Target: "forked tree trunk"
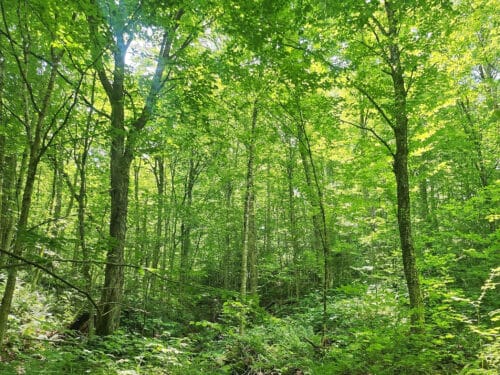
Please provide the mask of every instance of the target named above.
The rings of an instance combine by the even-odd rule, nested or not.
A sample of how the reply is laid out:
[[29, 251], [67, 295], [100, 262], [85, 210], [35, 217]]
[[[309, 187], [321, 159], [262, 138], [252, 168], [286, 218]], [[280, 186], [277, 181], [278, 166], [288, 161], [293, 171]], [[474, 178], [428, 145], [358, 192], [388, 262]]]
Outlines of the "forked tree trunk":
[[[179, 26], [179, 22], [184, 13], [184, 9], [178, 9], [170, 21], [170, 29], [164, 31], [156, 61], [156, 68], [150, 81], [147, 95], [144, 99], [144, 104], [140, 112], [134, 112], [134, 117], [125, 122], [125, 109], [128, 98], [125, 86], [126, 65], [125, 60], [127, 51], [134, 37], [133, 30], [129, 28], [131, 21], [125, 13], [110, 12], [111, 14], [98, 16], [101, 11], [96, 1], [91, 1], [94, 10], [87, 14], [90, 36], [92, 41], [91, 50], [94, 60], [94, 67], [111, 105], [111, 120], [110, 185], [111, 205], [109, 235], [110, 234], [105, 271], [105, 278], [101, 298], [101, 313], [97, 320], [96, 333], [100, 335], [112, 334], [118, 326], [123, 296], [124, 274], [124, 252], [127, 227], [128, 195], [131, 163], [134, 157], [137, 138], [151, 118], [161, 89], [166, 83], [169, 76], [164, 74], [168, 64], [172, 63], [178, 53], [189, 45], [192, 36], [187, 37], [174, 54], [171, 46], [176, 39], [175, 33]], [[103, 50], [111, 48], [113, 55], [112, 80], [108, 75], [108, 71], [104, 61]], [[108, 45], [101, 45], [100, 32], [101, 20], [112, 21], [106, 25], [111, 36], [107, 41]]]
[[[14, 255], [21, 256], [23, 251], [25, 236], [27, 229], [37, 171], [40, 160], [47, 148], [43, 144], [43, 140], [46, 135], [45, 120], [49, 111], [54, 90], [58, 66], [62, 54], [52, 50], [53, 63], [39, 110], [32, 124], [26, 124], [24, 125], [29, 129], [31, 125], [32, 138], [27, 140], [29, 143], [29, 152], [26, 176], [21, 204], [20, 215], [17, 222], [16, 229], [16, 234], [13, 251]], [[0, 344], [1, 346], [6, 331], [8, 318], [10, 312], [17, 279], [17, 267], [10, 267], [8, 271], [8, 276], [0, 307]], [[32, 88], [25, 84], [24, 90], [29, 90]], [[29, 137], [30, 133], [29, 131], [26, 136]], [[25, 67], [19, 66], [20, 70]], [[9, 263], [13, 262], [12, 258]]]

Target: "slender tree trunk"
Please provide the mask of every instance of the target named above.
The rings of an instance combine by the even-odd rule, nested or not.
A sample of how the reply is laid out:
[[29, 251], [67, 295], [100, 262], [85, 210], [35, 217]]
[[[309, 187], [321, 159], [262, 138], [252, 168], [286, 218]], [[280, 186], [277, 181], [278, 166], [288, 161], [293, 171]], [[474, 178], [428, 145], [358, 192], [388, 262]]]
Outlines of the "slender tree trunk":
[[293, 183], [295, 160], [295, 146], [291, 139], [288, 148], [288, 157], [286, 169], [287, 171], [288, 193], [288, 207], [290, 231], [293, 259], [293, 263], [294, 285], [295, 285], [294, 292], [296, 298], [298, 299], [300, 294], [300, 269], [299, 265], [300, 249], [298, 241], [297, 228], [296, 208], [295, 203], [295, 195]]
[[323, 282], [324, 286], [328, 287], [333, 279], [331, 265], [330, 243], [326, 223], [326, 217], [323, 199], [323, 191], [320, 183], [319, 178], [314, 161], [309, 140], [302, 117], [301, 115], [297, 125], [297, 136], [299, 152], [300, 153], [307, 185], [313, 213], [312, 218], [314, 233], [314, 245], [316, 250], [320, 253], [323, 258]]
[[[157, 269], [161, 259], [164, 259], [164, 255], [162, 258], [163, 239], [163, 231], [165, 227], [165, 206], [164, 202], [165, 186], [165, 164], [163, 156], [157, 156], [154, 161], [153, 171], [155, 178], [157, 193], [156, 206], [156, 212], [155, 237], [152, 254], [151, 265], [152, 269]], [[156, 278], [152, 275], [148, 275], [148, 278], [146, 288], [146, 295], [151, 295], [153, 298], [156, 290], [155, 283]], [[165, 271], [165, 262], [162, 262], [162, 271]]]
[[427, 179], [425, 176], [421, 176], [419, 183], [420, 206], [420, 215], [423, 221], [426, 223], [429, 221], [429, 212], [428, 191], [428, 186]]
[[[247, 296], [248, 284], [251, 274], [252, 267], [256, 267], [256, 255], [252, 255], [255, 251], [255, 230], [254, 205], [255, 201], [254, 184], [255, 139], [255, 131], [258, 113], [257, 104], [257, 99], [254, 103], [250, 127], [249, 139], [246, 145], [247, 149], [247, 165], [246, 186], [244, 202], [243, 238], [241, 258], [241, 272], [240, 291], [242, 300], [245, 301]], [[256, 292], [257, 280], [251, 280], [251, 292]], [[243, 332], [244, 328], [242, 323], [239, 331]], [[255, 275], [251, 275], [256, 278], [256, 270], [254, 270]]]
[[[61, 150], [56, 148], [53, 155], [49, 156], [52, 162], [53, 172], [52, 191], [50, 199], [47, 205], [49, 208], [50, 215], [52, 220], [47, 226], [47, 232], [53, 240], [57, 240], [61, 230], [63, 229], [59, 220], [61, 216], [62, 208], [63, 175], [63, 166], [58, 154]], [[32, 281], [32, 288], [35, 289], [39, 281], [41, 270], [35, 269]], [[46, 247], [42, 246], [38, 255], [41, 259], [45, 256]]]
[[402, 254], [404, 272], [410, 300], [412, 326], [415, 331], [422, 331], [424, 323], [424, 308], [414, 246], [412, 236], [410, 204], [410, 191], [408, 171], [408, 121], [406, 100], [407, 92], [405, 86], [403, 69], [401, 64], [399, 47], [395, 42], [398, 35], [398, 26], [390, 2], [386, 1], [385, 7], [389, 25], [389, 34], [392, 41], [389, 46], [391, 70], [394, 92], [394, 115], [395, 123], [393, 128], [396, 142], [396, 152], [394, 156], [394, 170], [397, 187], [397, 214]]
[[[27, 229], [29, 214], [31, 206], [32, 195], [37, 172], [38, 160], [39, 143], [34, 145], [31, 147], [30, 158], [26, 179], [25, 187], [22, 200], [21, 210], [19, 219], [17, 223], [17, 232], [13, 252], [15, 255], [22, 256], [24, 236]], [[4, 292], [0, 309], [0, 343], [3, 342], [7, 324], [8, 317], [13, 298], [16, 283], [17, 273], [17, 267], [10, 267], [8, 273], [8, 277]]]
[[189, 163], [189, 167], [186, 179], [183, 203], [183, 212], [181, 226], [181, 242], [180, 275], [180, 280], [185, 281], [189, 279], [190, 266], [191, 248], [192, 212], [191, 213], [193, 190], [199, 170], [199, 161], [195, 162], [193, 158], [190, 158]]
[[247, 211], [245, 215], [247, 219], [246, 224], [246, 235], [248, 255], [249, 271], [249, 291], [252, 296], [257, 296], [258, 280], [258, 249], [256, 245], [255, 203], [255, 182], [254, 184], [255, 162], [256, 126], [258, 114], [257, 101], [255, 101], [252, 115], [251, 126], [251, 137], [248, 151], [247, 182], [247, 192], [246, 207]]
[[[29, 153], [26, 177], [21, 204], [20, 215], [16, 227], [16, 234], [13, 252], [16, 255], [21, 256], [23, 251], [24, 241], [24, 237], [27, 229], [34, 187], [39, 163], [42, 156], [46, 149], [42, 146], [44, 127], [44, 122], [50, 107], [57, 74], [58, 63], [62, 55], [58, 56], [52, 49], [52, 56], [54, 59], [47, 85], [34, 125], [31, 130], [33, 131], [32, 139], [27, 139], [29, 143]], [[0, 308], [0, 346], [2, 343], [6, 332], [8, 316], [9, 315], [15, 289], [17, 278], [17, 267], [11, 267], [8, 272], [8, 276]], [[25, 87], [28, 91], [31, 88]], [[26, 135], [29, 138], [30, 132]], [[12, 258], [9, 263], [14, 261]], [[28, 128], [30, 124], [26, 124]]]
[[309, 139], [307, 134], [299, 100], [297, 100], [298, 108], [300, 116], [297, 124], [298, 128], [297, 130], [299, 146], [299, 150], [303, 163], [313, 211], [313, 223], [316, 241], [319, 241], [319, 249], [322, 253], [322, 268], [323, 274], [322, 283], [323, 327], [322, 331], [323, 341], [326, 337], [327, 318], [327, 293], [333, 279], [332, 274], [333, 273], [330, 246], [330, 241], [327, 228], [326, 220], [326, 216], [323, 199], [323, 193], [313, 156]]
[[[6, 139], [5, 134], [0, 133], [0, 213], [3, 205], [4, 191], [3, 193], [4, 179], [5, 162], [6, 152], [5, 145]], [[6, 129], [4, 114], [4, 105], [3, 101], [4, 91], [4, 78], [5, 58], [0, 47], [0, 129]], [[0, 228], [0, 235], [1, 233], [1, 226]]]
[[[9, 250], [13, 239], [14, 229], [14, 223], [16, 219], [16, 200], [15, 189], [16, 173], [17, 159], [16, 155], [7, 155], [4, 160], [2, 175], [3, 180], [2, 183], [2, 203], [0, 209], [0, 247], [3, 249]], [[0, 264], [4, 264], [4, 256], [0, 256]]]
[[[171, 209], [171, 230], [168, 237], [165, 238], [170, 244], [170, 252], [168, 261], [169, 273], [171, 275], [173, 275], [174, 271], [175, 260], [177, 251], [177, 221], [178, 223], [177, 209]], [[177, 201], [176, 184], [175, 185], [176, 169], [177, 165], [175, 160], [170, 163], [170, 206], [176, 208], [178, 203]]]
[[[13, 198], [12, 194], [13, 190], [15, 174], [16, 160], [15, 155], [11, 156], [7, 151], [7, 139], [6, 134], [0, 133], [0, 248], [9, 250], [13, 231], [14, 215], [11, 211]], [[3, 99], [4, 97], [4, 80], [5, 56], [0, 49], [0, 127], [7, 129], [5, 120], [4, 105]], [[0, 265], [3, 265], [4, 253], [0, 257]]]
[[163, 157], [156, 157], [155, 160], [155, 175], [157, 191], [158, 198], [157, 199], [157, 210], [155, 242], [152, 258], [152, 267], [157, 268], [160, 260], [160, 256], [162, 248], [163, 240], [163, 232], [165, 217], [164, 218], [165, 206], [164, 202], [165, 186], [165, 163]]
[[226, 182], [224, 191], [225, 213], [225, 217], [224, 223], [220, 224], [224, 226], [224, 243], [223, 241], [224, 249], [223, 255], [220, 259], [220, 267], [223, 271], [223, 280], [222, 284], [225, 289], [230, 289], [231, 283], [232, 278], [230, 278], [233, 264], [232, 259], [233, 259], [232, 236], [232, 231], [230, 227], [231, 223], [232, 198], [233, 192], [233, 187], [230, 180]]
[[[82, 153], [79, 168], [79, 177], [80, 181], [79, 190], [77, 197], [78, 213], [78, 237], [83, 263], [81, 268], [81, 272], [85, 282], [85, 290], [90, 294], [92, 293], [91, 254], [86, 242], [86, 228], [85, 224], [86, 206], [86, 198], [87, 194], [86, 187], [87, 181], [86, 170], [86, 166], [88, 154], [88, 141], [86, 140], [86, 144]], [[91, 337], [95, 329], [94, 324], [94, 307], [90, 302], [88, 306], [90, 316], [88, 333]]]

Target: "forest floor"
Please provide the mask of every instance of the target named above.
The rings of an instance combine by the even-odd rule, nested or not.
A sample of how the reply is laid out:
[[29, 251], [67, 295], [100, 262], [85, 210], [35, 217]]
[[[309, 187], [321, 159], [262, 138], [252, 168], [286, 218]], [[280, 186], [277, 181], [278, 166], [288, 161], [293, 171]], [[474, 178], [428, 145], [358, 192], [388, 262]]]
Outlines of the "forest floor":
[[147, 374], [241, 374], [255, 375], [274, 374], [294, 375], [346, 374], [500, 374], [500, 344], [495, 339], [494, 332], [484, 331], [456, 320], [447, 308], [440, 307], [431, 311], [425, 332], [421, 334], [410, 334], [405, 308], [390, 292], [367, 293], [362, 287], [339, 290], [328, 301], [329, 316], [324, 338], [322, 331], [322, 308], [318, 295], [312, 294], [294, 303], [273, 311], [267, 311], [257, 306], [244, 306], [238, 301], [226, 301], [214, 321], [205, 320], [189, 321], [189, 314], [180, 307], [176, 313], [177, 319], [144, 318], [141, 314], [124, 314], [121, 330], [105, 338], [67, 331], [67, 327], [75, 318], [67, 303], [74, 295], [33, 292], [28, 285], [21, 283], [18, 289], [18, 299], [12, 314], [8, 339], [0, 353], [0, 375], [69, 374], [119, 374], [124, 375]]

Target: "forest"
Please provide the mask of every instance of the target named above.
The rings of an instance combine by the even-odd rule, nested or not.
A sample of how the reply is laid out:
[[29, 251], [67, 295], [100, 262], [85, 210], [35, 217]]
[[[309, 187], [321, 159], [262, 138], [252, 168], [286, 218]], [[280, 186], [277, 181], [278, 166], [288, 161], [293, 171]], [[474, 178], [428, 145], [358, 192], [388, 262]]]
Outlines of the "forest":
[[187, 374], [298, 375], [499, 374], [500, 370], [500, 135], [500, 0], [0, 0], [0, 375], [60, 374], [177, 375]]

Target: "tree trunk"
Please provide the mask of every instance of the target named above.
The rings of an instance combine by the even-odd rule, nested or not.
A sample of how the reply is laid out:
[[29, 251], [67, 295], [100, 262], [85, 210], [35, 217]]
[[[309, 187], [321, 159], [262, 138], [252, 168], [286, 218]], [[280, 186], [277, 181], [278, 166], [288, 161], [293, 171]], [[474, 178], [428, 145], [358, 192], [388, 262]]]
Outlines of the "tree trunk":
[[105, 277], [101, 298], [101, 315], [98, 319], [96, 329], [97, 335], [107, 335], [113, 333], [118, 326], [123, 296], [124, 274], [124, 253], [127, 225], [129, 178], [132, 156], [131, 151], [125, 144], [125, 138], [119, 130], [123, 130], [124, 121], [123, 116], [124, 106], [116, 103], [113, 107], [112, 119], [114, 135], [112, 140], [110, 170], [111, 176], [110, 192], [111, 196], [110, 227], [109, 225], [110, 242], [106, 260]]
[[255, 133], [258, 113], [257, 100], [254, 104], [251, 123], [251, 137], [248, 151], [247, 182], [247, 194], [248, 192], [246, 208], [247, 210], [245, 217], [247, 218], [246, 235], [248, 255], [249, 271], [249, 291], [252, 296], [257, 296], [258, 280], [258, 249], [256, 245], [255, 203], [255, 192], [254, 175], [256, 131]]
[[[128, 27], [135, 22], [134, 14], [128, 15], [124, 12], [113, 12], [106, 14], [100, 14], [106, 7], [100, 8], [94, 0], [90, 3], [94, 8], [87, 14], [90, 36], [92, 43], [90, 47], [95, 62], [94, 67], [108, 98], [111, 108], [111, 118], [110, 189], [111, 201], [110, 224], [110, 240], [105, 271], [105, 278], [101, 298], [102, 312], [97, 321], [96, 332], [100, 335], [112, 334], [118, 326], [123, 295], [124, 275], [124, 251], [127, 228], [128, 192], [130, 180], [130, 167], [135, 154], [136, 139], [151, 118], [161, 90], [168, 80], [169, 74], [165, 78], [164, 73], [168, 64], [173, 62], [178, 53], [189, 45], [191, 40], [191, 35], [172, 53], [172, 47], [184, 9], [180, 8], [174, 11], [169, 30], [165, 29], [160, 44], [159, 53], [156, 57], [156, 68], [150, 81], [148, 91], [142, 108], [139, 112], [133, 111], [134, 116], [125, 123], [125, 108], [128, 98], [125, 86], [126, 65], [125, 60], [127, 51], [134, 38], [134, 31]], [[113, 56], [112, 79], [109, 78], [104, 56], [102, 52], [111, 49]], [[102, 34], [99, 23], [106, 19], [109, 23], [103, 26], [110, 31], [106, 46], [101, 44], [102, 40], [98, 36]]]
[[[115, 69], [113, 86], [108, 94], [112, 108], [111, 117], [110, 183], [110, 192], [111, 202], [109, 232], [109, 246], [106, 259], [105, 276], [101, 297], [101, 314], [98, 318], [95, 332], [99, 335], [107, 335], [113, 333], [119, 324], [124, 282], [124, 252], [127, 226], [128, 198], [131, 162], [133, 158], [133, 147], [132, 140], [125, 137], [125, 125], [124, 90], [125, 48], [123, 44], [123, 35], [119, 35], [122, 39], [115, 53]], [[99, 77], [105, 86], [108, 82], [107, 78], [102, 76], [103, 72]], [[128, 134], [129, 137], [133, 138], [133, 134]]]
[[[53, 171], [52, 191], [50, 199], [48, 203], [49, 212], [52, 220], [47, 226], [46, 230], [48, 234], [54, 241], [58, 239], [60, 231], [64, 228], [61, 224], [59, 220], [61, 216], [62, 208], [63, 175], [63, 166], [58, 154], [61, 150], [60, 147], [54, 149], [54, 154], [49, 157], [52, 163]], [[41, 273], [41, 269], [35, 269], [32, 281], [32, 288], [35, 289], [39, 281]], [[43, 258], [47, 249], [46, 247], [42, 246], [38, 255], [41, 258]]]
[[[27, 229], [30, 209], [31, 207], [32, 195], [38, 167], [40, 146], [41, 139], [36, 137], [30, 149], [30, 154], [26, 179], [23, 195], [20, 214], [17, 224], [17, 230], [14, 245], [13, 253], [21, 257], [23, 250], [23, 245], [25, 233]], [[0, 343], [2, 343], [7, 326], [8, 315], [9, 315], [17, 279], [17, 267], [10, 267], [8, 271], [8, 276], [0, 308]], [[7, 263], [11, 264], [14, 260], [12, 259]]]
[[257, 100], [254, 101], [248, 142], [246, 143], [247, 153], [247, 165], [246, 186], [244, 202], [243, 239], [241, 259], [241, 275], [240, 292], [243, 300], [246, 301], [247, 292], [249, 283], [251, 293], [256, 293], [257, 287], [257, 270], [256, 268], [257, 258], [255, 242], [255, 207], [254, 176], [255, 148], [255, 132], [258, 113], [257, 104]]
[[[17, 159], [16, 155], [7, 155], [4, 160], [2, 175], [2, 203], [0, 209], [0, 246], [2, 249], [9, 250], [13, 239], [14, 229], [14, 224], [16, 216], [16, 202], [15, 187]], [[4, 256], [0, 256], [0, 264], [4, 265]]]
[[224, 222], [219, 225], [224, 226], [224, 239], [223, 244], [224, 250], [223, 255], [220, 259], [219, 263], [222, 270], [222, 284], [224, 289], [230, 289], [231, 287], [233, 278], [231, 277], [233, 268], [233, 257], [232, 238], [231, 234], [233, 233], [230, 226], [232, 222], [231, 217], [232, 206], [233, 186], [231, 180], [229, 180], [225, 183], [224, 190], [224, 200], [225, 204], [224, 217]]
[[[44, 126], [44, 123], [50, 107], [57, 74], [58, 65], [63, 53], [57, 54], [52, 48], [51, 53], [53, 60], [53, 64], [50, 70], [50, 74], [40, 107], [31, 130], [29, 123], [24, 124], [28, 130], [26, 135], [29, 146], [29, 152], [26, 177], [21, 204], [20, 215], [16, 227], [16, 235], [14, 245], [13, 253], [18, 256], [22, 255], [24, 243], [24, 237], [27, 229], [35, 180], [40, 159], [43, 155], [46, 149], [42, 143], [47, 131]], [[0, 308], [0, 345], [2, 344], [7, 326], [7, 322], [14, 294], [17, 278], [17, 267], [11, 267], [8, 271], [8, 276]], [[24, 88], [27, 92], [32, 88], [25, 84]], [[9, 265], [15, 260], [11, 259]], [[19, 69], [24, 69], [20, 65]]]
[[163, 157], [155, 157], [155, 175], [158, 198], [157, 199], [157, 215], [156, 226], [155, 243], [152, 256], [152, 267], [156, 269], [159, 264], [163, 241], [163, 232], [165, 217], [164, 218], [165, 206], [164, 202], [165, 186], [165, 163]]
[[410, 191], [408, 171], [408, 123], [406, 97], [407, 93], [405, 86], [403, 69], [401, 64], [399, 47], [396, 43], [398, 32], [398, 27], [394, 12], [387, 0], [385, 6], [389, 27], [389, 33], [391, 40], [389, 46], [391, 71], [394, 93], [394, 115], [395, 123], [393, 128], [396, 142], [396, 152], [394, 156], [394, 170], [397, 187], [397, 215], [401, 246], [404, 271], [410, 301], [412, 326], [415, 331], [422, 331], [424, 323], [424, 307], [421, 290], [418, 269], [417, 270], [415, 251], [412, 237], [410, 203]]
[[290, 139], [288, 147], [288, 158], [286, 167], [288, 187], [288, 208], [290, 231], [290, 240], [292, 248], [293, 260], [294, 290], [295, 296], [298, 300], [300, 292], [300, 285], [299, 250], [300, 252], [297, 233], [297, 222], [295, 200], [295, 195], [293, 183], [295, 160], [295, 146]]
[[181, 242], [180, 275], [180, 280], [185, 281], [189, 279], [191, 250], [191, 243], [192, 215], [191, 211], [193, 190], [199, 170], [199, 161], [195, 162], [191, 157], [189, 163], [189, 167], [186, 179], [183, 203], [183, 212], [181, 226]]

